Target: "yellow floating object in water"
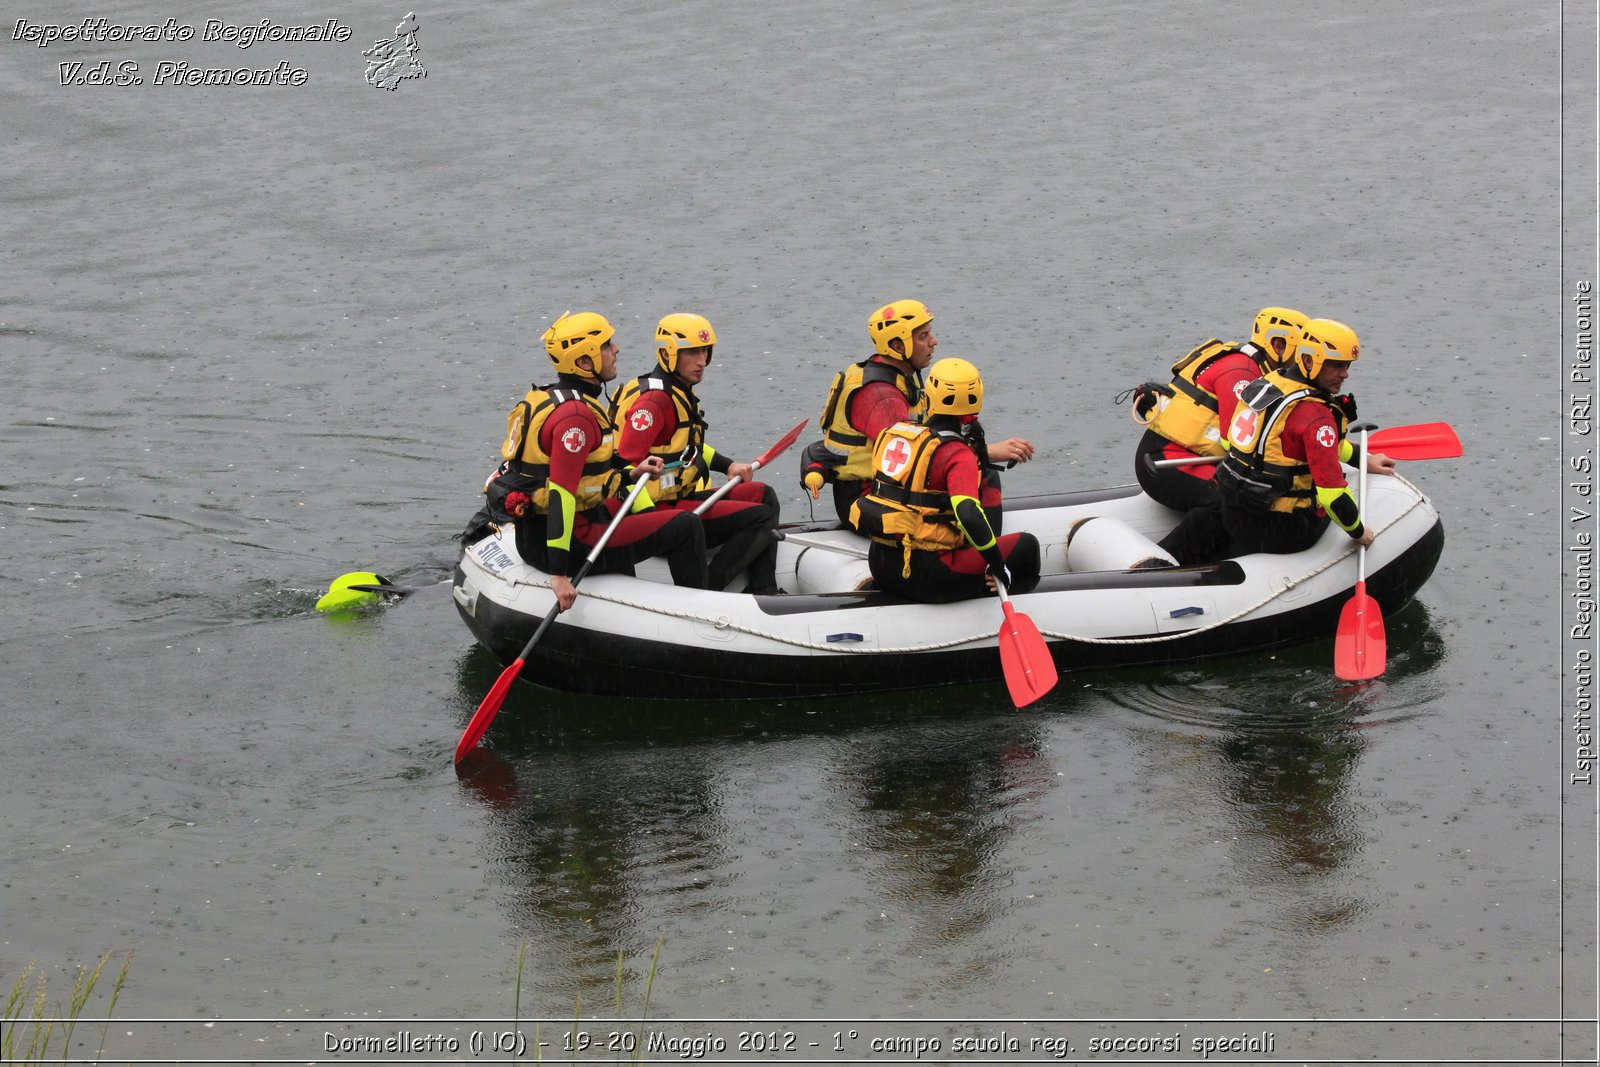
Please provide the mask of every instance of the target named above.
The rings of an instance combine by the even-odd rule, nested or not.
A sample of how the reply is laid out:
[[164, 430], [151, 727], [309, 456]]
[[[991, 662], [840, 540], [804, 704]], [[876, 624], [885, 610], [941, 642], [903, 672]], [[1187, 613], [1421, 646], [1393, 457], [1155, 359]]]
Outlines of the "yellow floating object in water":
[[388, 580], [372, 572], [351, 572], [340, 576], [330, 586], [329, 591], [316, 602], [315, 609], [319, 612], [330, 612], [350, 610], [375, 604], [381, 602], [381, 594], [373, 591], [349, 588], [358, 585], [388, 585]]

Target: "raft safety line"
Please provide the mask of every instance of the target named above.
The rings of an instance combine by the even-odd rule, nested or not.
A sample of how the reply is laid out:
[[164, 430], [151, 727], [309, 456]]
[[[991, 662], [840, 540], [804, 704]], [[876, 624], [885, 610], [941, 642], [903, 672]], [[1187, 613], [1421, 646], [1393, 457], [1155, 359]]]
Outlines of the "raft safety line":
[[[691, 612], [666, 609], [619, 596], [583, 589], [580, 596], [681, 620], [698, 623], [808, 650], [860, 655], [899, 654], [933, 651], [972, 643], [997, 642], [997, 632], [987, 629], [972, 635], [929, 644], [888, 647], [856, 647], [797, 639], [737, 624], [726, 616], [712, 618]], [[1150, 637], [1130, 638], [1098, 638], [1041, 629], [1042, 635], [1076, 643], [1110, 645], [1151, 644], [1184, 639], [1231, 623], [1261, 608], [1346, 559], [1357, 550], [1353, 539], [1345, 551], [1251, 605], [1215, 622], [1200, 627]], [[1376, 531], [1380, 535], [1422, 504], [1425, 499], [1412, 483], [1396, 473], [1397, 478], [1417, 494], [1411, 504], [1392, 520]], [[513, 584], [549, 589], [549, 584], [516, 579], [501, 579]]]

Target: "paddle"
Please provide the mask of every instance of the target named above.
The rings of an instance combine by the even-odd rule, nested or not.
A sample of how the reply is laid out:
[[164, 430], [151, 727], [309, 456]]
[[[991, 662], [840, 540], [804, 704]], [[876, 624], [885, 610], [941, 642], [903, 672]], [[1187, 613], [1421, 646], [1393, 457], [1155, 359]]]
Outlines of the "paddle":
[[814, 539], [778, 530], [773, 533], [777, 540], [791, 542], [805, 547], [834, 552], [860, 559], [869, 559], [868, 551], [855, 546], [838, 544]]
[[[1365, 576], [1366, 545], [1358, 547], [1358, 576], [1353, 597], [1345, 604], [1338, 621], [1335, 649], [1335, 673], [1341, 680], [1352, 681], [1366, 680], [1382, 675], [1386, 665], [1386, 637], [1380, 605], [1367, 594]], [[1358, 505], [1365, 505], [1367, 498], [1367, 463], [1370, 440], [1372, 436], [1370, 423], [1356, 427], [1362, 430]]]
[[[1410, 461], [1455, 458], [1463, 455], [1462, 445], [1454, 430], [1445, 422], [1428, 423], [1393, 427], [1371, 433], [1371, 448], [1398, 461]], [[1181, 458], [1149, 461], [1153, 467], [1160, 468], [1213, 463], [1220, 462], [1221, 456], [1192, 456]]]
[[1059, 681], [1057, 668], [1046, 643], [1031, 618], [1013, 608], [1003, 583], [996, 580], [995, 587], [1002, 604], [1004, 617], [997, 636], [1004, 676], [1015, 707], [1022, 708], [1034, 702], [1049, 692]]
[[[527, 657], [561, 610], [559, 600], [549, 611], [514, 661], [504, 670], [480, 704], [459, 740], [453, 761], [458, 764], [477, 744], [498, 713], [510, 688], [520, 673]], [[601, 537], [592, 548], [578, 572], [570, 581], [574, 588], [582, 581], [624, 517], [631, 513], [632, 507], [650, 479], [641, 476]]]
[[[767, 465], [796, 441], [800, 433], [810, 420], [805, 418], [764, 453], [751, 462], [752, 471], [758, 470], [763, 466]], [[741, 481], [742, 477], [733, 477], [695, 508], [693, 514], [701, 515]]]

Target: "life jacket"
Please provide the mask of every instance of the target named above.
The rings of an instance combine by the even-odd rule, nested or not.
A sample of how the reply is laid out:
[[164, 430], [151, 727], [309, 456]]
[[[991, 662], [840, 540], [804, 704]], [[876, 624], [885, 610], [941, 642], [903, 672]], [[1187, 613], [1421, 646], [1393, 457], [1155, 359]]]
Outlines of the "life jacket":
[[935, 452], [945, 444], [968, 447], [960, 433], [952, 430], [934, 430], [914, 422], [899, 422], [881, 433], [872, 453], [873, 482], [871, 491], [852, 505], [850, 520], [857, 531], [879, 543], [904, 546], [908, 575], [910, 554], [914, 550], [944, 551], [962, 546], [967, 540], [958, 525], [949, 493], [929, 487], [928, 478]]
[[899, 369], [910, 364], [899, 361], [891, 364], [871, 356], [860, 363], [852, 364], [835, 375], [819, 421], [824, 434], [823, 443], [827, 452], [839, 459], [831, 467], [835, 479], [847, 481], [865, 481], [872, 477], [874, 469], [873, 442], [848, 421], [849, 406], [856, 392], [864, 386], [876, 382], [891, 382], [906, 397], [909, 407], [907, 418], [918, 419], [926, 410], [926, 401], [919, 376]]
[[493, 500], [511, 491], [522, 491], [529, 497], [531, 509], [540, 514], [549, 512], [550, 455], [541, 449], [538, 438], [545, 422], [558, 405], [576, 400], [584, 402], [590, 409], [601, 429], [601, 439], [589, 450], [575, 495], [577, 511], [582, 512], [598, 507], [620, 491], [621, 475], [614, 462], [616, 433], [608, 412], [595, 397], [580, 389], [560, 385], [532, 388], [507, 416], [507, 436], [500, 449], [505, 463], [485, 487]]
[[1172, 365], [1173, 378], [1167, 389], [1167, 396], [1149, 425], [1149, 429], [1199, 455], [1220, 456], [1224, 452], [1219, 425], [1219, 404], [1216, 395], [1198, 384], [1195, 379], [1218, 359], [1234, 352], [1240, 352], [1250, 357], [1264, 374], [1272, 367], [1265, 351], [1251, 342], [1240, 344], [1211, 339], [1194, 348]]
[[661, 476], [648, 482], [646, 492], [655, 501], [672, 501], [710, 486], [709, 464], [704, 456], [705, 422], [696, 395], [675, 378], [660, 374], [647, 374], [630, 381], [618, 393], [611, 407], [611, 420], [620, 431], [645, 393], [652, 390], [666, 391], [673, 403], [677, 419], [677, 427], [671, 438], [652, 447], [648, 454], [661, 457], [667, 468]]
[[[1332, 396], [1323, 390], [1275, 370], [1245, 386], [1229, 427], [1229, 448], [1219, 467], [1215, 482], [1224, 495], [1250, 509], [1285, 513], [1317, 506], [1315, 483], [1306, 460], [1289, 458], [1282, 448], [1282, 436], [1290, 413], [1301, 401], [1327, 402]], [[1344, 419], [1336, 407], [1331, 406], [1341, 438], [1345, 430]]]

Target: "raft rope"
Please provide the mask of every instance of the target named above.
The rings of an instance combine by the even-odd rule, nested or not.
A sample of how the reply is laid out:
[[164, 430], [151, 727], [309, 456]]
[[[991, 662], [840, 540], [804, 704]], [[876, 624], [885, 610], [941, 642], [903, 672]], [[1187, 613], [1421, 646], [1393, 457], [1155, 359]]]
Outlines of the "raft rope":
[[[890, 647], [859, 647], [799, 639], [736, 623], [725, 615], [712, 617], [691, 611], [671, 609], [596, 590], [592, 586], [582, 590], [581, 596], [680, 620], [705, 624], [719, 630], [728, 630], [781, 644], [817, 651], [863, 655], [927, 652], [969, 644], [996, 641], [995, 627], [988, 627], [969, 635], [938, 642]], [[1129, 638], [1102, 638], [1042, 629], [1043, 636], [1078, 643], [1108, 645], [1130, 645], [1153, 644], [1184, 639], [1227, 625], [1256, 611], [1348, 558], [1356, 551], [1357, 545], [1352, 539], [1344, 551], [1295, 579], [1284, 581], [1283, 587], [1226, 617], [1206, 625], [1149, 637]], [[1392, 520], [1376, 530], [1379, 535], [1425, 502], [1421, 492], [1400, 474], [1396, 478], [1417, 493], [1413, 501]], [[550, 583], [505, 577], [508, 584], [548, 589]]]

